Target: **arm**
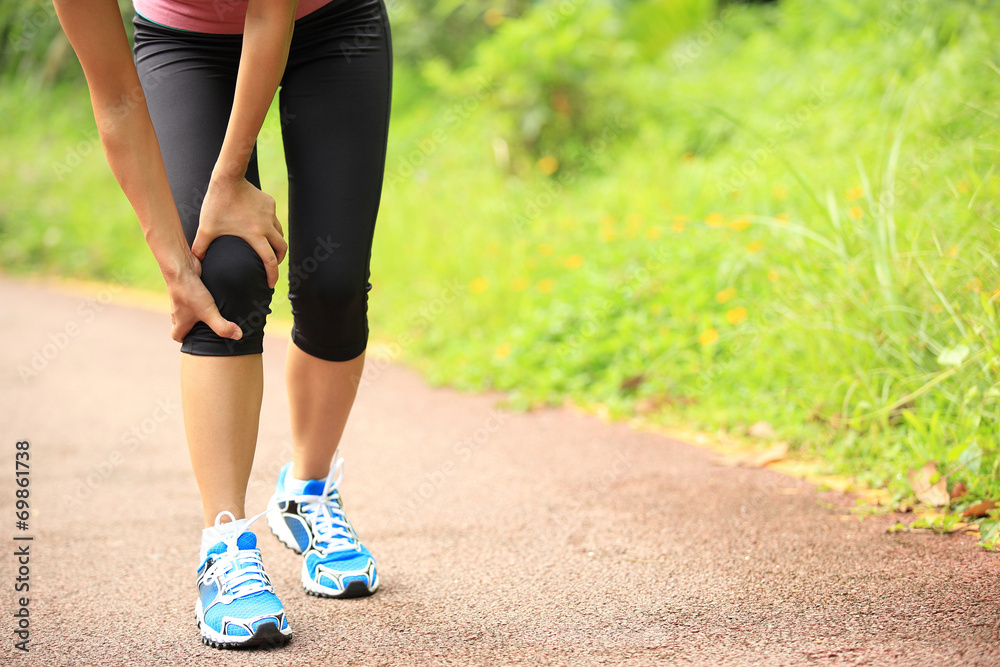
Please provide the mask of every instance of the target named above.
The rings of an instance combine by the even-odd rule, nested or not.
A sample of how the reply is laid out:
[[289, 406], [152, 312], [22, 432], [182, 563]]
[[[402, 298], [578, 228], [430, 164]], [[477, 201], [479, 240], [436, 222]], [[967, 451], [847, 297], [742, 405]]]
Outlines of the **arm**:
[[203, 259], [210, 242], [222, 234], [242, 237], [254, 248], [264, 261], [270, 288], [277, 284], [277, 268], [287, 249], [275, 211], [275, 200], [247, 182], [245, 175], [255, 142], [285, 69], [291, 41], [298, 0], [249, 0], [244, 30], [244, 37], [233, 105], [225, 137], [202, 208], [198, 233], [192, 246], [192, 253]]
[[129, 47], [120, 12], [116, 0], [54, 0], [54, 6], [61, 24], [80, 61], [87, 80], [96, 121], [107, 160], [119, 184], [135, 211], [147, 242], [166, 281], [172, 302], [173, 339], [180, 341], [198, 320], [205, 321], [218, 335], [238, 340], [242, 334], [238, 325], [227, 321], [220, 315], [211, 296], [200, 281], [200, 264], [188, 248], [170, 190], [158, 144]]

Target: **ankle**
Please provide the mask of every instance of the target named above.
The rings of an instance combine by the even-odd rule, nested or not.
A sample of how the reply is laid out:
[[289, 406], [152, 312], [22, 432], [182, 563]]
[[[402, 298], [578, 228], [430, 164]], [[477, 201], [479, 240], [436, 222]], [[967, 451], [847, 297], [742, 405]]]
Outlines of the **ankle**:
[[330, 468], [329, 461], [324, 468], [323, 464], [294, 462], [288, 473], [288, 479], [292, 479], [305, 482], [313, 480], [325, 480], [329, 474]]

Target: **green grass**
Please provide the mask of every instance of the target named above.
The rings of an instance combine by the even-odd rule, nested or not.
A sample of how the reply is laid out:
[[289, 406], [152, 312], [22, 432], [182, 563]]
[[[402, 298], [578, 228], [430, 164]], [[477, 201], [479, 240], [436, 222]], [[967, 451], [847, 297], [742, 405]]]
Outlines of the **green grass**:
[[[471, 390], [501, 388], [515, 407], [571, 401], [605, 406], [614, 416], [737, 431], [764, 418], [798, 451], [824, 459], [830, 472], [847, 473], [902, 497], [910, 492], [905, 471], [933, 459], [975, 498], [999, 497], [997, 430], [1000, 419], [997, 235], [999, 58], [1000, 18], [986, 2], [900, 3], [785, 0], [779, 8], [735, 11], [620, 73], [616, 82], [629, 104], [629, 115], [610, 120], [560, 160], [567, 168], [530, 157], [510, 134], [510, 118], [495, 99], [421, 94], [425, 84], [407, 68], [399, 68], [385, 193], [373, 254], [370, 318], [373, 335], [436, 382]], [[52, 174], [71, 146], [93, 135], [84, 93], [69, 89], [34, 96], [8, 90], [0, 100], [2, 116], [13, 126], [0, 153], [0, 258], [6, 270], [51, 271], [108, 278], [123, 266], [138, 285], [157, 284], [155, 266], [98, 150], [59, 182]], [[264, 187], [283, 201], [280, 169], [263, 173]], [[262, 164], [281, 165], [274, 138], [262, 142]], [[497, 158], [498, 138], [507, 141], [512, 167]]]

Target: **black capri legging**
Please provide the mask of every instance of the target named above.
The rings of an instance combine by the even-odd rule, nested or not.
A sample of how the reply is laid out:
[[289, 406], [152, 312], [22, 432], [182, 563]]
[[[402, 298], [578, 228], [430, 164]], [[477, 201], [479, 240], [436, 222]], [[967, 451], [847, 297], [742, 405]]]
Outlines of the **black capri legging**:
[[[368, 337], [367, 311], [371, 249], [382, 184], [390, 107], [392, 63], [389, 23], [382, 0], [335, 0], [296, 22], [279, 96], [280, 123], [289, 180], [288, 261], [289, 294], [294, 318], [292, 341], [306, 353], [330, 361], [352, 360], [365, 350]], [[210, 176], [221, 149], [233, 101], [243, 35], [204, 34], [165, 27], [135, 15], [135, 61], [163, 156], [172, 193], [189, 245], [193, 242]], [[222, 236], [211, 243], [202, 264], [202, 278], [224, 317], [242, 326], [243, 338], [237, 342], [219, 337], [202, 321], [184, 338], [181, 351], [196, 355], [227, 356], [261, 353], [264, 325], [273, 292], [268, 286], [263, 262], [247, 242], [235, 236]], [[256, 149], [245, 177], [260, 188]]]

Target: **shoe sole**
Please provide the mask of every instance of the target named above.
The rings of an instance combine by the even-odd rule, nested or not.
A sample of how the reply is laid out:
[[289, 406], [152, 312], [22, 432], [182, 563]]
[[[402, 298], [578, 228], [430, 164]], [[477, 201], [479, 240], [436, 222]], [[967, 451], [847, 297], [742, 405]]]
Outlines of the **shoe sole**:
[[195, 618], [197, 623], [202, 643], [207, 646], [218, 649], [261, 648], [277, 648], [285, 645], [291, 641], [292, 636], [290, 628], [285, 634], [273, 623], [267, 623], [259, 626], [252, 636], [240, 641], [229, 642], [216, 639], [206, 635], [206, 629], [212, 631], [204, 623], [200, 613], [200, 599], [196, 604]]
[[[350, 599], [371, 596], [378, 590], [379, 582], [376, 574], [374, 585], [370, 588], [362, 581], [351, 581], [343, 591], [337, 592], [322, 586], [308, 577], [303, 562], [303, 572], [301, 578], [301, 582], [306, 593], [318, 597], [332, 599]], [[266, 517], [268, 526], [273, 535], [285, 546], [301, 556], [302, 552], [282, 516], [282, 512], [273, 501], [269, 503], [269, 510]]]
[[328, 593], [325, 588], [318, 585], [310, 579], [309, 581], [314, 584], [317, 588], [312, 590], [303, 579], [303, 587], [306, 593], [316, 597], [332, 599], [351, 599], [365, 597], [373, 595], [378, 590], [378, 582], [370, 589], [365, 583], [357, 580], [350, 582], [346, 588], [342, 592], [334, 594]]
[[[259, 627], [252, 636], [241, 642], [221, 642], [201, 634], [201, 640], [204, 645], [218, 649], [271, 648], [277, 648], [288, 644], [291, 640], [291, 634], [283, 634], [274, 623], [267, 623]], [[201, 624], [199, 620], [199, 628], [201, 631]]]

